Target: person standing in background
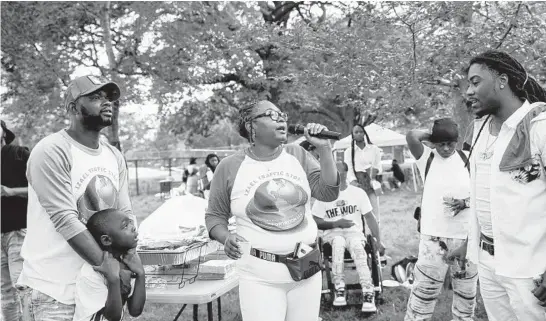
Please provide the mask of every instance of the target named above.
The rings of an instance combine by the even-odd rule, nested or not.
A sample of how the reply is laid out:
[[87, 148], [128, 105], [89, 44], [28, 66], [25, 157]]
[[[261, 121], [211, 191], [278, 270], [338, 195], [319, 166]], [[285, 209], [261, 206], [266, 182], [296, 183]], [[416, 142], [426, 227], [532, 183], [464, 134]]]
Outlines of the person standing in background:
[[1, 184], [1, 294], [3, 319], [7, 321], [21, 321], [21, 303], [15, 285], [23, 266], [23, 259], [20, 252], [26, 233], [27, 219], [28, 185], [26, 174], [26, 167], [30, 152], [28, 148], [11, 144], [16, 137], [7, 127], [2, 119], [0, 132], [1, 138], [1, 174], [0, 178]]
[[378, 146], [373, 145], [364, 127], [357, 123], [352, 130], [352, 136], [351, 147], [345, 150], [344, 155], [344, 162], [349, 166], [347, 179], [351, 184], [362, 188], [367, 194], [373, 207], [373, 211], [376, 217], [378, 222], [380, 222], [380, 216], [379, 199], [372, 185], [372, 180], [376, 180], [378, 175], [382, 174], [381, 155], [381, 150]]
[[[434, 120], [431, 134], [413, 129], [406, 136], [409, 149], [415, 159], [424, 184], [420, 220], [420, 238], [418, 259], [414, 272], [414, 282], [407, 306], [405, 321], [431, 320], [433, 315], [437, 299], [441, 292], [447, 272], [452, 280], [454, 293], [452, 305], [453, 321], [472, 321], [476, 303], [477, 278], [477, 265], [464, 261], [449, 260], [448, 256], [464, 244], [468, 234], [470, 214], [469, 208], [470, 180], [468, 171], [465, 167], [467, 156], [461, 151], [455, 149], [459, 138], [458, 125], [450, 118]], [[434, 145], [434, 150], [423, 144], [424, 140]]]
[[220, 161], [219, 157], [215, 154], [210, 154], [206, 155], [205, 164], [199, 168], [199, 174], [200, 179], [199, 183], [200, 185], [199, 189], [203, 192], [205, 199], [208, 199], [209, 194], [210, 190], [210, 184], [212, 180], [215, 171]]

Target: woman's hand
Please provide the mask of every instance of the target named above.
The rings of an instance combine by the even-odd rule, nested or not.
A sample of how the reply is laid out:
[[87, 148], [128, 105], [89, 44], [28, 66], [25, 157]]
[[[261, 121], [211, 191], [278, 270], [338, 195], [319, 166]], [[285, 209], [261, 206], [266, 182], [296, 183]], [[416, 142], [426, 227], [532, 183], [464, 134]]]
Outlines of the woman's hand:
[[311, 135], [316, 135], [323, 131], [324, 130], [328, 130], [326, 126], [319, 124], [314, 123], [310, 123], [308, 124], [307, 124], [304, 130], [304, 134], [308, 142], [313, 145], [318, 149], [328, 147], [330, 147], [330, 143], [328, 139], [322, 139]]
[[242, 254], [242, 251], [240, 245], [236, 242], [246, 242], [246, 240], [242, 237], [236, 234], [230, 234], [226, 239], [225, 243], [224, 244], [224, 251], [228, 257], [235, 260], [240, 258]]

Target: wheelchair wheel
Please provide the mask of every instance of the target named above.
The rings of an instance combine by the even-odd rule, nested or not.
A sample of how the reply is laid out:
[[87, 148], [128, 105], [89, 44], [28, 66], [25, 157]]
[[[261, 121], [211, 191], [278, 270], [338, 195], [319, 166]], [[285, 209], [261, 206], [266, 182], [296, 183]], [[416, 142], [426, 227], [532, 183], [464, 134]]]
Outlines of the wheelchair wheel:
[[372, 282], [373, 282], [376, 299], [376, 304], [382, 304], [383, 302], [382, 294], [383, 290], [382, 285], [382, 270], [380, 256], [376, 239], [371, 235], [367, 235], [367, 243], [369, 247], [370, 252], [369, 253], [371, 257], [371, 266]]

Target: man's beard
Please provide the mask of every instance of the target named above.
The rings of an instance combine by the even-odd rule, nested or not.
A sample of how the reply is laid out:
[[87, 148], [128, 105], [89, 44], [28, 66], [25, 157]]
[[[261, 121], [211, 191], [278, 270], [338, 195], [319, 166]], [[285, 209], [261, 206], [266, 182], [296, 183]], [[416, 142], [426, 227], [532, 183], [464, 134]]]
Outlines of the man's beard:
[[500, 109], [500, 102], [489, 95], [488, 97], [484, 98], [483, 102], [482, 103], [483, 108], [480, 110], [474, 113], [478, 118], [482, 118], [482, 117], [490, 115], [494, 115], [498, 113]]
[[105, 127], [112, 125], [112, 118], [108, 119], [104, 119], [100, 113], [96, 115], [91, 114], [86, 108], [82, 106], [81, 111], [83, 119], [83, 124], [86, 128], [94, 130], [99, 130]]

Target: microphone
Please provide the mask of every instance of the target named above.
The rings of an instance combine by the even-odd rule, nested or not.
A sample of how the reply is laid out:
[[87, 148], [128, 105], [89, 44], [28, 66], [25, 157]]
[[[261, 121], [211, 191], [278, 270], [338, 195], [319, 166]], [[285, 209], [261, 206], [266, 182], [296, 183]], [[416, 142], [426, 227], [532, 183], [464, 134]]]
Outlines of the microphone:
[[[339, 140], [341, 136], [341, 133], [331, 131], [327, 130], [324, 130], [319, 133], [311, 136], [316, 137], [322, 139], [326, 139]], [[304, 128], [306, 127], [300, 124], [290, 124], [292, 125], [288, 125], [288, 132], [291, 134], [296, 135], [300, 135], [304, 134]]]

